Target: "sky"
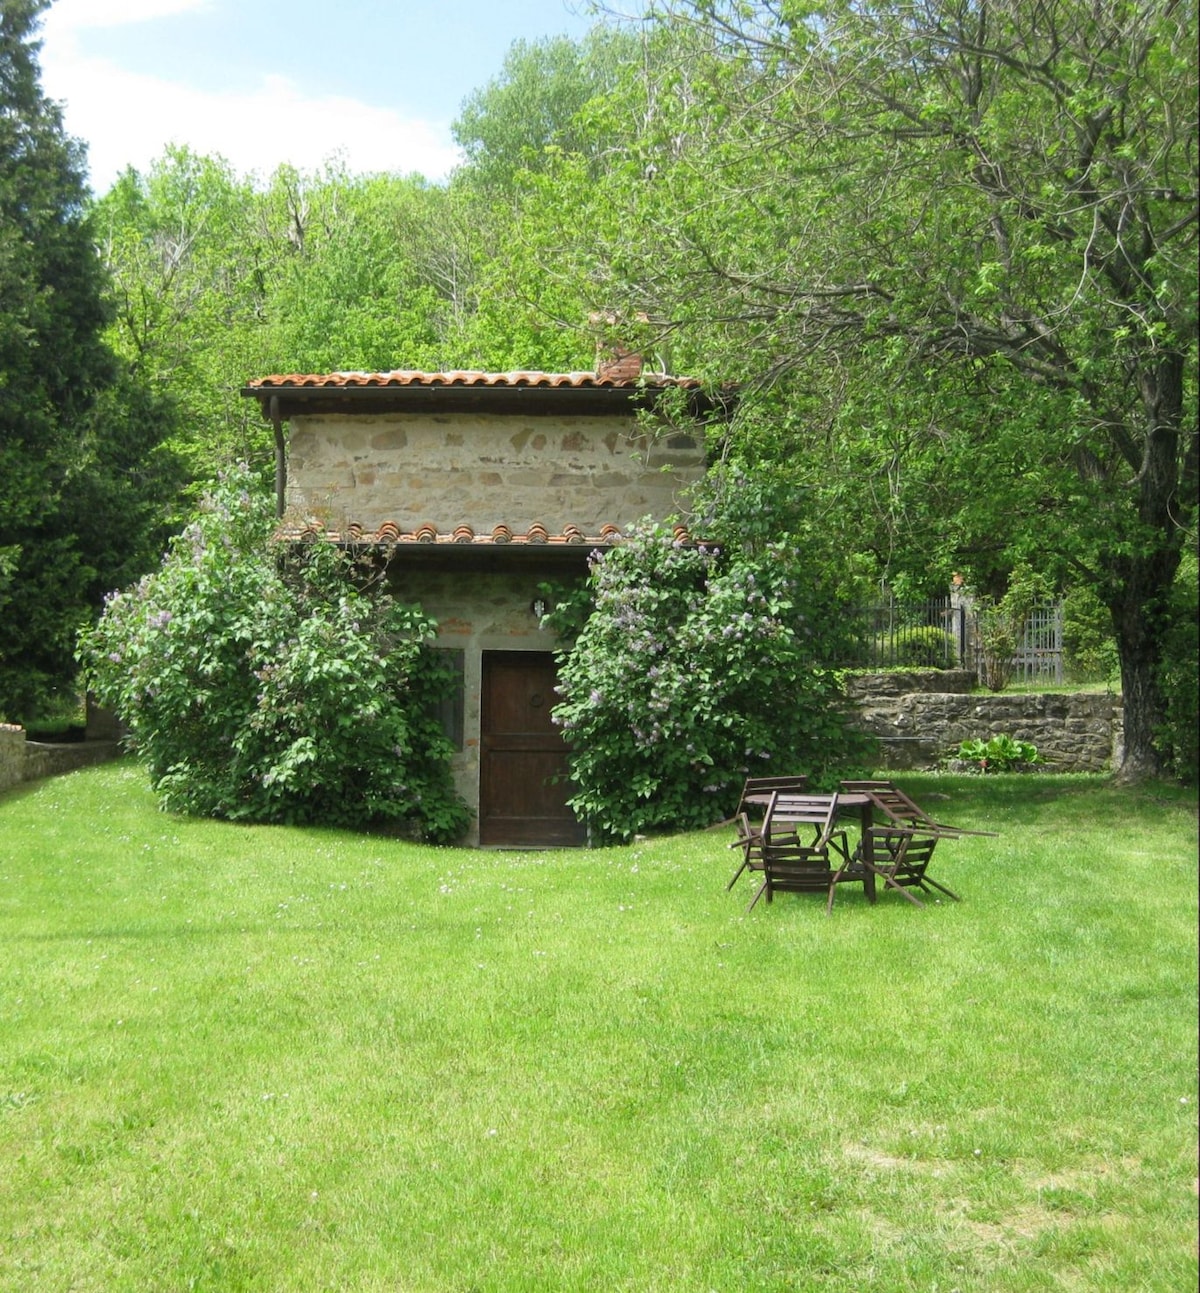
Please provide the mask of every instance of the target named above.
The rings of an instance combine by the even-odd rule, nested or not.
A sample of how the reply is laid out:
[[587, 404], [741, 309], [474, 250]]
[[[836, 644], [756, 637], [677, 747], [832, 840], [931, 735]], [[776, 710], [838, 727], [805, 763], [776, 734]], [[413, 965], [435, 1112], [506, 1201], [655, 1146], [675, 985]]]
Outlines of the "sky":
[[460, 160], [449, 129], [465, 98], [498, 75], [512, 42], [562, 35], [580, 38], [595, 21], [584, 0], [55, 0], [43, 19], [40, 61], [44, 93], [63, 104], [66, 131], [88, 145], [89, 182], [100, 196], [128, 164], [143, 172], [172, 143], [224, 157], [238, 173], [266, 177], [282, 162], [312, 172], [339, 156], [352, 172], [417, 172], [432, 180], [442, 180]]

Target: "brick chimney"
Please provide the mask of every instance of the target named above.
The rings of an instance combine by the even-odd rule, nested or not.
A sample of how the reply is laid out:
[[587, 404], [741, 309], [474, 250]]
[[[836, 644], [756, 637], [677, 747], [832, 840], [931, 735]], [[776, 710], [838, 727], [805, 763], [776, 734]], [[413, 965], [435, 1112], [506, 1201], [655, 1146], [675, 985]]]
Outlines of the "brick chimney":
[[618, 346], [607, 346], [599, 345], [597, 349], [596, 374], [598, 379], [622, 382], [637, 381], [642, 372], [643, 360], [641, 354]]
[[[596, 374], [598, 379], [620, 382], [635, 382], [640, 378], [643, 367], [643, 357], [640, 351], [630, 349], [613, 338], [619, 336], [624, 320], [621, 315], [611, 311], [602, 311], [589, 314], [589, 322], [597, 331], [596, 354]], [[635, 321], [641, 324], [649, 322], [646, 315], [638, 314]]]

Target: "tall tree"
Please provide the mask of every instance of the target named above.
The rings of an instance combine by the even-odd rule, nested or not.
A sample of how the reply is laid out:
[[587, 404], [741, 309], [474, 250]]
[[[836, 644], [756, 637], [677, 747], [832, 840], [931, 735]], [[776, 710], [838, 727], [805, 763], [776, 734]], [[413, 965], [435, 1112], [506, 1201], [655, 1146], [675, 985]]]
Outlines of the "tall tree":
[[478, 351], [475, 225], [483, 204], [415, 178], [386, 175], [353, 176], [336, 164], [312, 174], [281, 166], [262, 187], [236, 175], [225, 161], [173, 146], [143, 173], [128, 169], [96, 206], [102, 256], [112, 276], [116, 313], [109, 334], [112, 345], [156, 390], [171, 392], [187, 416], [177, 444], [198, 481], [214, 480], [222, 468], [240, 460], [269, 471], [273, 454], [270, 429], [238, 393], [248, 378], [268, 372], [471, 366]]
[[95, 223], [103, 262], [110, 276], [114, 316], [106, 337], [142, 381], [161, 395], [169, 393], [184, 413], [174, 446], [200, 481], [213, 478], [220, 464], [241, 460], [266, 465], [272, 455], [270, 435], [237, 394], [241, 386], [264, 362], [266, 302], [274, 266], [289, 245], [286, 234], [274, 241], [260, 217], [258, 194], [219, 157], [203, 157], [184, 147], [171, 146], [143, 175], [129, 167], [96, 206]]
[[[131, 573], [131, 557], [146, 550], [154, 520], [140, 505], [172, 486], [164, 463], [149, 463], [168, 410], [139, 404], [102, 336], [106, 321], [105, 282], [85, 208], [84, 160], [80, 146], [64, 134], [59, 107], [41, 94], [36, 29], [49, 0], [4, 0], [0, 8], [0, 716], [24, 717], [74, 677], [74, 632], [98, 605], [101, 591]], [[126, 475], [131, 462], [145, 475]]]
[[834, 443], [860, 453], [871, 426], [892, 433], [874, 455], [924, 486], [936, 461], [972, 492], [955, 511], [961, 534], [991, 523], [1094, 588], [1110, 612], [1120, 655], [1125, 712], [1124, 777], [1157, 772], [1166, 607], [1181, 555], [1194, 541], [1197, 470], [1197, 19], [1189, 0], [927, 0], [879, 3], [841, 0], [799, 6], [770, 0], [680, 0], [656, 6], [661, 30], [679, 52], [643, 91], [649, 128], [625, 136], [623, 158], [599, 187], [580, 164], [563, 167], [575, 225], [593, 210], [576, 263], [605, 270], [609, 295], [662, 319], [665, 327], [702, 336], [709, 355], [734, 355], [764, 382], [788, 375], [823, 412]]
[[500, 74], [467, 98], [451, 130], [467, 156], [464, 178], [494, 192], [512, 192], [523, 170], [543, 171], [553, 153], [598, 153], [606, 145], [591, 129], [585, 110], [591, 101], [614, 89], [631, 57], [637, 57], [637, 41], [622, 29], [597, 26], [579, 42], [563, 36], [532, 42], [516, 41], [506, 55]]

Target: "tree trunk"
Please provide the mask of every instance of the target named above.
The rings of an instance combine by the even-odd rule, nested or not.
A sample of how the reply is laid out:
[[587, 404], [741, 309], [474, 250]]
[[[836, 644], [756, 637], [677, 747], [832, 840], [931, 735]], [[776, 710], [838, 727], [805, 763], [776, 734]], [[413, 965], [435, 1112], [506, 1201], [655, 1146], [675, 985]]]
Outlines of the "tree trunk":
[[1141, 551], [1112, 558], [1107, 564], [1113, 594], [1107, 599], [1112, 616], [1121, 669], [1124, 724], [1124, 754], [1116, 773], [1118, 781], [1130, 782], [1161, 775], [1164, 766], [1156, 741], [1166, 710], [1161, 689], [1160, 670], [1167, 627], [1169, 596], [1180, 561], [1182, 531], [1172, 511], [1181, 484], [1178, 449], [1183, 400], [1183, 356], [1168, 351], [1138, 374], [1146, 425], [1141, 469], [1134, 482], [1141, 533]]
[[1162, 764], [1155, 738], [1165, 713], [1158, 677], [1158, 668], [1164, 625], [1148, 623], [1157, 620], [1161, 613], [1157, 607], [1128, 605], [1121, 610], [1114, 609], [1113, 616], [1120, 663], [1124, 731], [1123, 754], [1115, 771], [1118, 782], [1130, 783], [1162, 775]]

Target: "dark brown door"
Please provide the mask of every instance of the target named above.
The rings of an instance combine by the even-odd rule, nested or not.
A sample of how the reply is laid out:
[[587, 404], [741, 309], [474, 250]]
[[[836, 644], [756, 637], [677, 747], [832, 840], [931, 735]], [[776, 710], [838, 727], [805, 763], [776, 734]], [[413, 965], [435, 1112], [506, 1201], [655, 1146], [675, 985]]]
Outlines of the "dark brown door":
[[565, 803], [571, 788], [564, 778], [567, 770], [566, 748], [559, 730], [549, 716], [557, 698], [554, 688], [557, 672], [552, 654], [536, 652], [484, 652], [482, 659], [481, 749], [479, 826], [481, 844], [535, 846], [574, 845], [585, 842], [586, 832]]

